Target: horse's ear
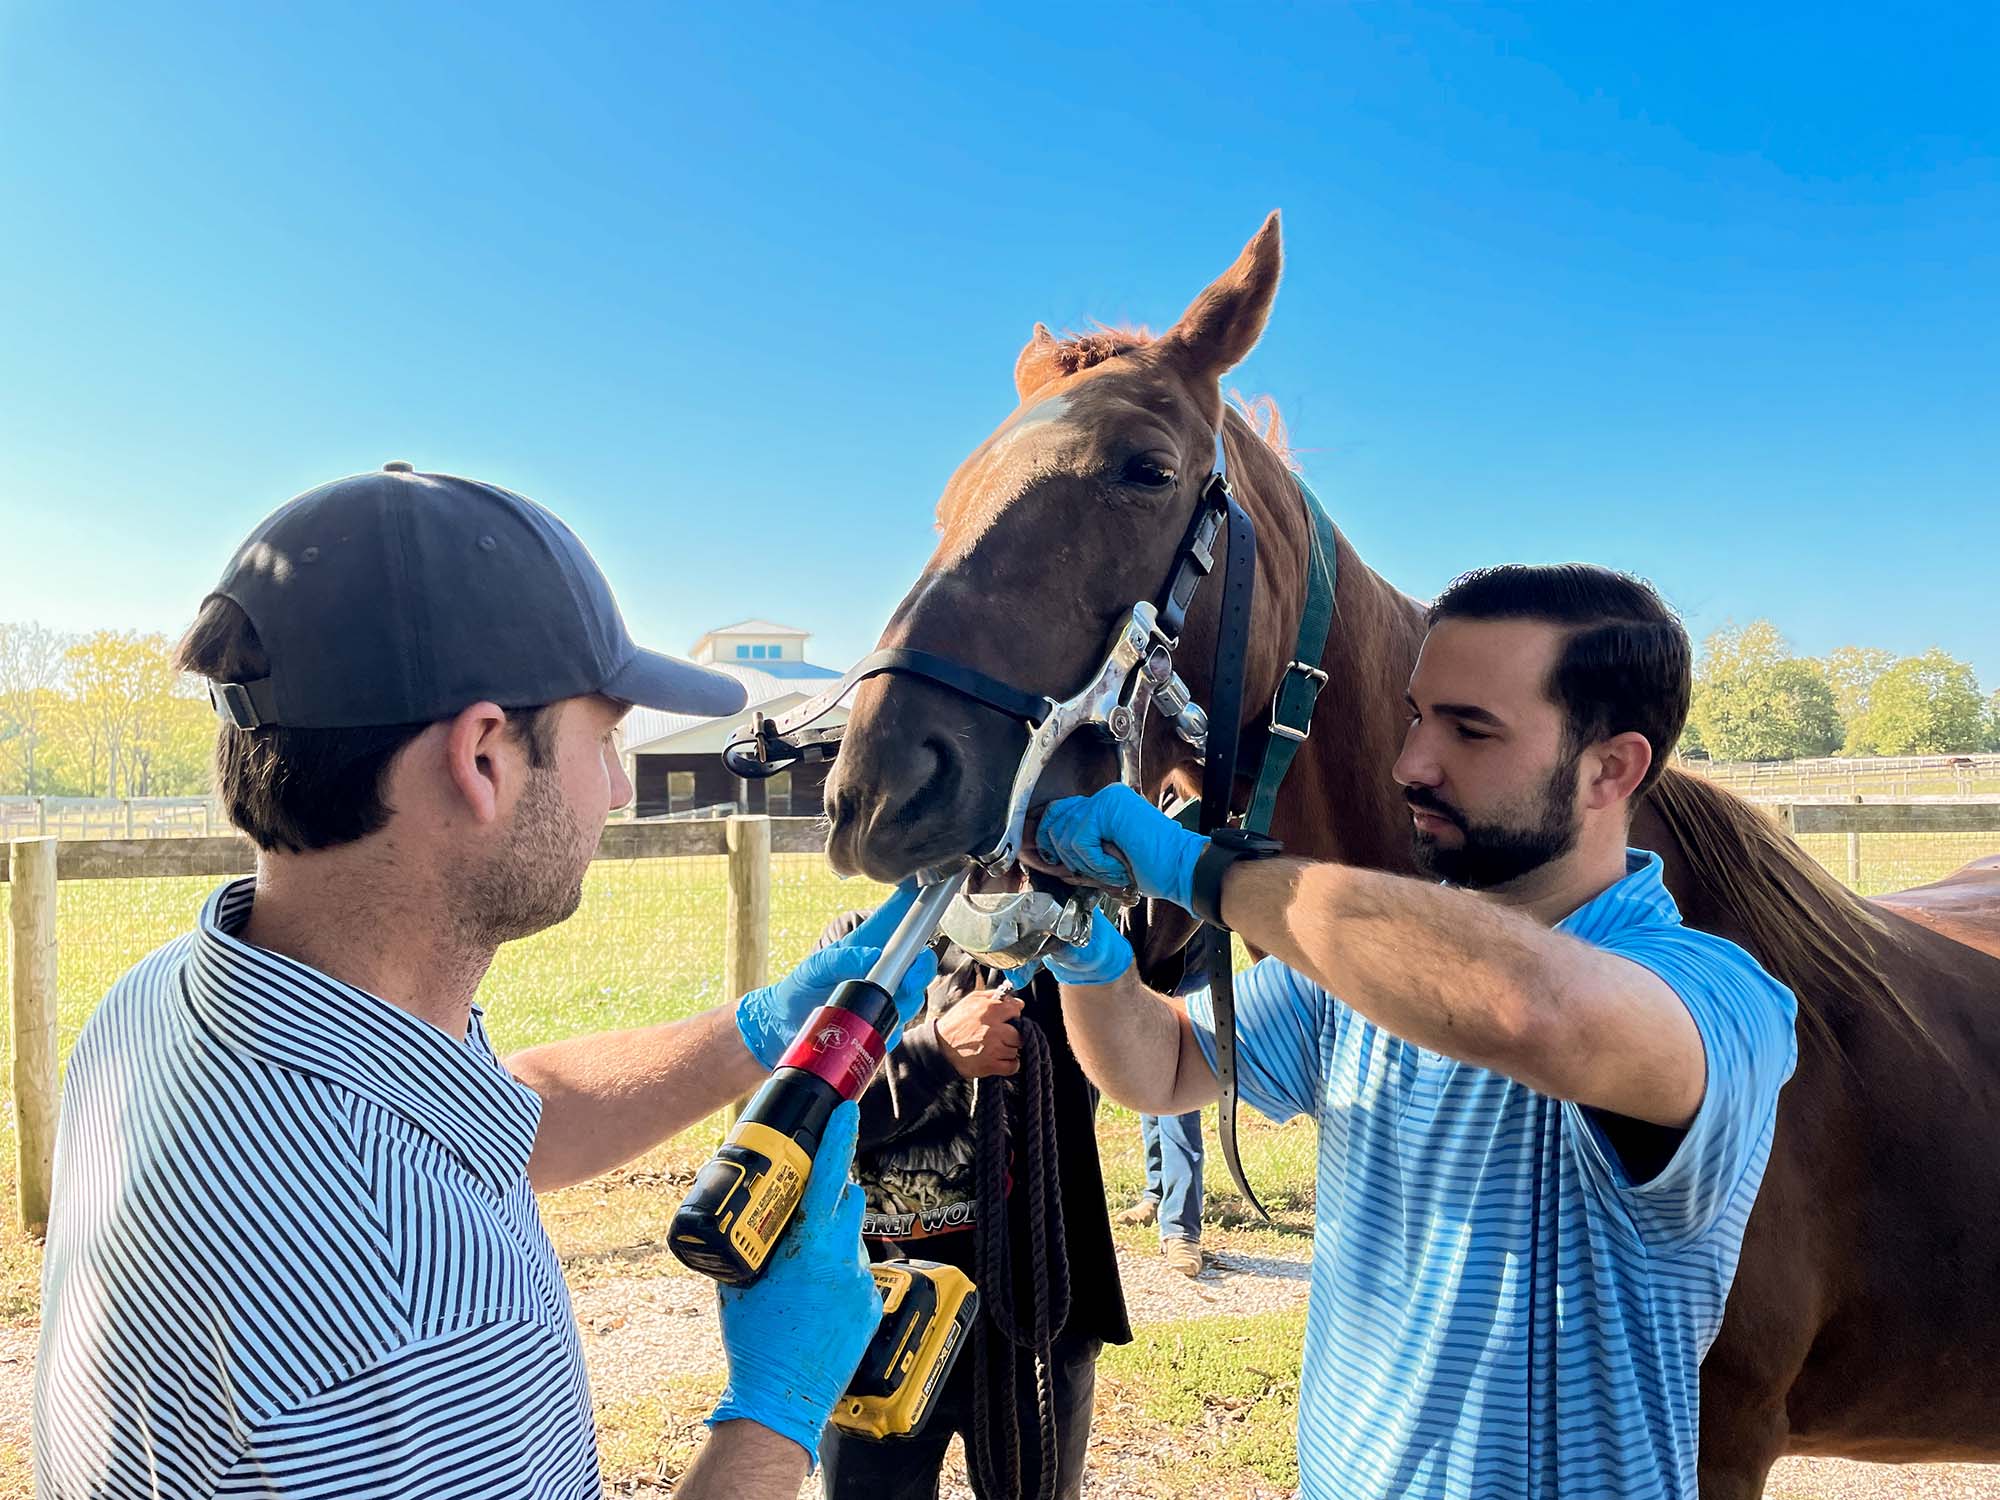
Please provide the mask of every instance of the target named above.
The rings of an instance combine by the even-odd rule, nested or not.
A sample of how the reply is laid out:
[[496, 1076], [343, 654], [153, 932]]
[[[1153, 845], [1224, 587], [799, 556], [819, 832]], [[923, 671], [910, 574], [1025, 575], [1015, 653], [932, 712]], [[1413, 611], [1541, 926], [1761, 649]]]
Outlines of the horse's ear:
[[1024, 401], [1034, 390], [1063, 374], [1056, 361], [1055, 352], [1059, 343], [1044, 323], [1037, 322], [1030, 340], [1017, 358], [1014, 375], [1018, 395]]
[[1263, 332], [1283, 269], [1279, 212], [1273, 211], [1230, 269], [1200, 294], [1162, 340], [1193, 377], [1213, 381], [1246, 357]]

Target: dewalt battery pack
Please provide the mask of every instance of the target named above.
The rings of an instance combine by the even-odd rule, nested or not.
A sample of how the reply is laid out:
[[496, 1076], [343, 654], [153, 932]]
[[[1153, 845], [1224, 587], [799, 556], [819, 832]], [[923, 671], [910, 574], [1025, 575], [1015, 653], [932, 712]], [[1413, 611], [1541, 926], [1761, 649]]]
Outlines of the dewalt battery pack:
[[846, 1432], [878, 1441], [919, 1433], [970, 1329], [980, 1301], [971, 1279], [958, 1268], [934, 1262], [906, 1259], [879, 1263], [870, 1268], [884, 1303], [883, 1318], [844, 1396], [832, 1414], [832, 1422]]

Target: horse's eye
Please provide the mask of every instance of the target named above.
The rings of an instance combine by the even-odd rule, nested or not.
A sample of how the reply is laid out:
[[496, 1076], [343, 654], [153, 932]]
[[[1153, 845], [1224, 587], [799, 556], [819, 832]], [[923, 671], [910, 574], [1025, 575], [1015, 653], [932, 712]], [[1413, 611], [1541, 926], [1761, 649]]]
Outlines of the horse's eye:
[[1161, 488], [1171, 485], [1175, 478], [1173, 470], [1149, 455], [1137, 455], [1127, 461], [1121, 475], [1121, 482], [1146, 488]]

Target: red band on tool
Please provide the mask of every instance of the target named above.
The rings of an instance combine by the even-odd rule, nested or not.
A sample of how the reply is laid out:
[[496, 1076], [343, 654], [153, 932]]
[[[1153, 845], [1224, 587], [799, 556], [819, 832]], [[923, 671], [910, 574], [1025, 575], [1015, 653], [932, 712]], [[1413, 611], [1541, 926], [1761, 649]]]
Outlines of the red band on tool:
[[853, 1012], [825, 1005], [815, 1012], [779, 1061], [778, 1066], [797, 1068], [817, 1075], [833, 1087], [845, 1099], [857, 1099], [866, 1088], [887, 1049], [883, 1037]]

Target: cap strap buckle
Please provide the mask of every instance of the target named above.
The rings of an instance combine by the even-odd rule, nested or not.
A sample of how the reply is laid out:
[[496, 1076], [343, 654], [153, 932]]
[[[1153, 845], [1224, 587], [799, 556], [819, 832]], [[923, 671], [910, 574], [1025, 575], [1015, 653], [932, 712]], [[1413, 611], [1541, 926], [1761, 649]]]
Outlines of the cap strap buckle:
[[251, 682], [209, 683], [209, 695], [212, 706], [223, 723], [239, 730], [250, 730], [271, 724], [276, 716], [269, 677]]

